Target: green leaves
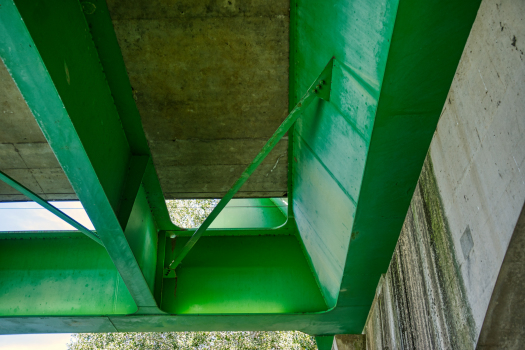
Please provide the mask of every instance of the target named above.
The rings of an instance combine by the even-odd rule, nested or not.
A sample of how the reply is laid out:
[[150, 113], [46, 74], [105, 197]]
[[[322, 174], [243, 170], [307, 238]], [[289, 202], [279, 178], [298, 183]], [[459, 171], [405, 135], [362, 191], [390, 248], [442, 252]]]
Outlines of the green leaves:
[[198, 228], [215, 207], [218, 203], [220, 199], [190, 199], [188, 200], [166, 200], [166, 204], [168, 208], [172, 222], [178, 226], [184, 228]]
[[174, 332], [152, 333], [111, 333], [89, 334], [74, 334], [71, 343], [67, 345], [69, 350], [100, 350], [104, 349], [135, 350], [191, 350], [195, 349], [210, 350], [297, 350], [313, 350], [317, 349], [314, 338], [306, 334], [295, 331], [277, 331], [275, 332]]

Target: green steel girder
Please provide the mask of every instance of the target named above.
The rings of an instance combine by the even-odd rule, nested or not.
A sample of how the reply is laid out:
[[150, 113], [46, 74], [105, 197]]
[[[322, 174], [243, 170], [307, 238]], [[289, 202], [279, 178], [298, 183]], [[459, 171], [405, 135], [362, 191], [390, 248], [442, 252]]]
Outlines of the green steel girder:
[[[288, 206], [279, 199], [269, 198], [256, 198], [242, 199], [236, 198], [231, 201], [218, 216], [202, 236], [236, 236], [263, 235], [294, 234], [295, 230], [292, 222], [288, 221]], [[189, 228], [184, 231], [168, 230], [162, 230], [166, 235], [180, 237], [192, 236], [198, 228]]]
[[[95, 47], [79, 2], [57, 1], [5, 1], [0, 12], [0, 25], [4, 34], [0, 37], [0, 54], [20, 90], [96, 229], [106, 249], [139, 308], [151, 308], [158, 311], [152, 294], [156, 261], [157, 233], [147, 200], [136, 177], [142, 177], [145, 169], [137, 169], [141, 174], [134, 174], [135, 165], [132, 150], [125, 134]], [[126, 210], [127, 222], [120, 224], [118, 217], [122, 210]], [[128, 182], [131, 188], [125, 187]]]
[[[292, 85], [296, 97], [306, 90], [309, 81], [323, 65], [327, 57], [335, 56], [331, 104], [313, 104], [305, 116], [299, 120], [294, 131], [292, 183], [294, 193], [292, 205], [299, 231], [329, 306], [342, 307], [371, 306], [380, 275], [386, 272], [394, 250], [427, 152], [465, 44], [479, 7], [480, 0], [461, 1], [445, 0], [418, 1], [414, 0], [386, 1], [323, 2], [307, 0], [297, 1], [292, 32], [294, 76]], [[369, 313], [354, 311], [351, 316], [363, 326]], [[348, 333], [360, 333], [363, 328], [353, 328]]]

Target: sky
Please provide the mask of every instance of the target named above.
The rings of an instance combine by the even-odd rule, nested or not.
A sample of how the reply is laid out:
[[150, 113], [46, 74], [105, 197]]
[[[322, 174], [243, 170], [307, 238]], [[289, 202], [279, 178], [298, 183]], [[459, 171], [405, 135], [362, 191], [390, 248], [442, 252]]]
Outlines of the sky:
[[[0, 231], [20, 231], [43, 230], [75, 230], [74, 228], [34, 202], [27, 202], [7, 203], [0, 203]], [[0, 350], [67, 350], [67, 344], [70, 340], [71, 334], [33, 334], [31, 335], [0, 335]], [[49, 202], [89, 229], [94, 229], [87, 215], [78, 201], [72, 202]]]
[[0, 350], [32, 350], [36, 349], [41, 350], [67, 350], [67, 344], [70, 340], [71, 334], [28, 334], [24, 335], [0, 335]]

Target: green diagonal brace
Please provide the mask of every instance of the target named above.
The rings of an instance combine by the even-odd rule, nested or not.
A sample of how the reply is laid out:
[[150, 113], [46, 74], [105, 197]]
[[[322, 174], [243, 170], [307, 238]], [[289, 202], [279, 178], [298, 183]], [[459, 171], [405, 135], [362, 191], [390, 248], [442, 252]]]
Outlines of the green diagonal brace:
[[93, 232], [85, 227], [63, 212], [58, 209], [36, 194], [21, 184], [4, 173], [0, 171], [0, 179], [10, 186], [17, 190], [37, 203], [81, 232], [99, 244], [104, 246], [99, 237]]
[[165, 274], [169, 275], [170, 271], [175, 269], [180, 263], [219, 214], [251, 175], [271, 151], [278, 142], [294, 124], [297, 119], [316, 97], [324, 100], [329, 101], [330, 95], [332, 76], [332, 71], [334, 58], [332, 58], [319, 76], [313, 83], [299, 102], [281, 124], [248, 167], [244, 171], [239, 178], [220, 201], [210, 214], [192, 236], [183, 248], [180, 254], [173, 260]]

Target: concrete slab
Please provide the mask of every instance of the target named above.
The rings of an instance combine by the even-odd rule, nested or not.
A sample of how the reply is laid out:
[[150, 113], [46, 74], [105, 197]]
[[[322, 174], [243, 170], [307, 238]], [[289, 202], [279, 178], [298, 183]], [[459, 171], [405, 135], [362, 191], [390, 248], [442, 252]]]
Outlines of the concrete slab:
[[[153, 160], [166, 198], [193, 198], [222, 197], [287, 115], [288, 108], [289, 0], [255, 1], [248, 2], [207, 0], [191, 1], [132, 1], [110, 0], [108, 4], [147, 138], [153, 155]], [[284, 196], [287, 190], [287, 140], [283, 140], [262, 165], [264, 170], [256, 172], [239, 193], [240, 197]]]
[[[76, 196], [70, 184], [26, 103], [2, 61], [0, 60], [0, 171], [4, 172], [31, 190], [49, 200], [75, 200]], [[0, 181], [0, 201], [25, 201], [30, 200], [9, 186]]]

